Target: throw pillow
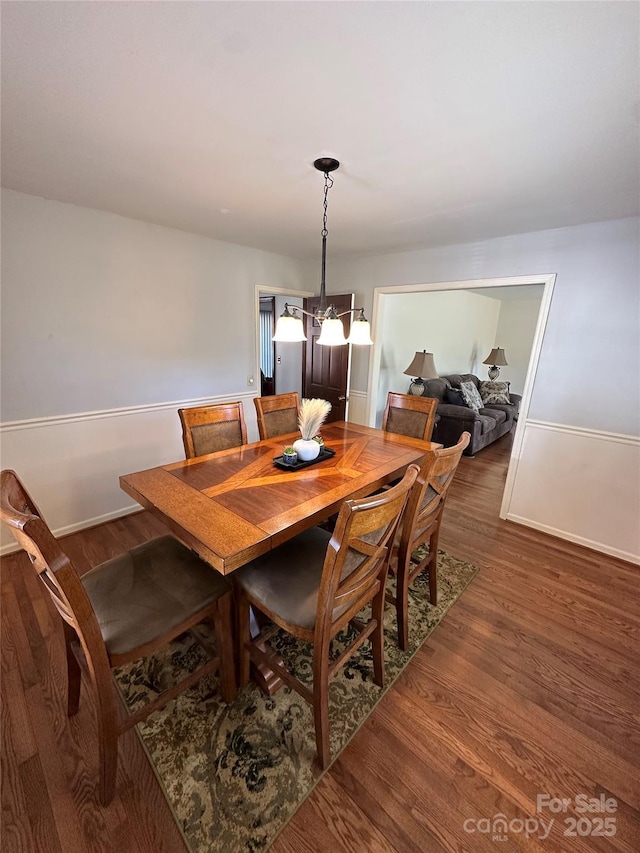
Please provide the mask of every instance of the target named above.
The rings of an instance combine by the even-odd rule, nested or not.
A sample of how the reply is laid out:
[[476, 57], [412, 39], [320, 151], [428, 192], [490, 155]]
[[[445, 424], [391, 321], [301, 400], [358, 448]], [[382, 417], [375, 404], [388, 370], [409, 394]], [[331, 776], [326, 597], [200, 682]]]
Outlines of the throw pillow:
[[510, 382], [492, 381], [482, 381], [480, 384], [480, 394], [483, 404], [487, 405], [496, 404], [510, 404], [509, 388]]
[[483, 407], [483, 402], [478, 390], [473, 382], [461, 382], [460, 389], [462, 396], [468, 407], [477, 412], [481, 408]]
[[452, 388], [447, 388], [445, 394], [445, 398], [446, 402], [455, 405], [467, 407], [467, 403], [462, 396], [460, 389]]

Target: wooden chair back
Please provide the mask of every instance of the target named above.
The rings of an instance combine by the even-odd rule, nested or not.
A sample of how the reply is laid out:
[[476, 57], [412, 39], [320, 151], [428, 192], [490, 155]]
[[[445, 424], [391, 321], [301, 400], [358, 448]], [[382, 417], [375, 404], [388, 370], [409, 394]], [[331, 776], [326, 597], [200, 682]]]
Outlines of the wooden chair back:
[[[437, 553], [439, 533], [445, 502], [452, 482], [462, 455], [470, 440], [470, 434], [464, 431], [456, 445], [431, 451], [426, 454], [418, 476], [409, 496], [400, 529], [400, 534], [393, 551], [392, 565], [397, 572], [397, 589], [395, 601], [398, 617], [398, 635], [401, 648], [406, 649], [408, 641], [408, 586], [415, 576], [426, 568], [429, 568], [430, 601], [434, 606], [437, 602]], [[429, 547], [429, 553], [421, 560], [414, 560], [413, 555], [417, 548], [427, 543]]]
[[242, 401], [178, 409], [182, 429], [183, 442], [187, 459], [246, 444], [247, 436]]
[[438, 399], [427, 397], [419, 397], [411, 395], [393, 392], [389, 392], [382, 422], [382, 429], [389, 432], [409, 436], [427, 441], [431, 440], [438, 403]]
[[318, 598], [318, 605], [315, 628], [316, 642], [322, 641], [320, 635], [333, 635], [351, 620], [384, 586], [394, 537], [411, 489], [419, 473], [418, 465], [410, 465], [402, 480], [392, 488], [363, 499], [346, 501], [342, 504], [333, 534], [328, 546]]
[[[384, 631], [385, 584], [394, 536], [410, 490], [419, 472], [417, 465], [410, 465], [400, 484], [365, 499], [345, 501], [341, 507], [333, 534], [327, 544], [325, 537], [307, 537], [307, 550], [304, 545], [282, 557], [274, 564], [258, 567], [257, 572], [265, 595], [253, 595], [252, 573], [241, 569], [236, 580], [236, 596], [239, 655], [239, 683], [244, 686], [248, 681], [250, 660], [258, 667], [268, 667], [313, 706], [317, 756], [321, 769], [326, 768], [330, 761], [328, 681], [337, 669], [342, 666], [368, 638], [371, 642], [375, 685], [384, 685]], [[313, 645], [312, 682], [311, 688], [296, 677], [269, 646], [269, 641], [280, 628]], [[310, 619], [295, 613], [296, 604], [285, 604], [286, 616], [279, 612], [284, 600], [281, 594], [270, 595], [269, 577], [281, 572], [282, 567], [304, 573], [305, 562], [313, 567], [313, 584], [300, 587], [299, 603], [303, 611], [312, 598], [310, 589], [317, 590], [315, 616]], [[332, 659], [330, 652], [332, 638], [349, 623], [356, 634], [338, 656]], [[249, 615], [252, 602], [274, 623], [251, 638]], [[371, 608], [363, 622], [356, 615], [369, 603]], [[317, 570], [323, 557], [321, 575]]]
[[[67, 662], [67, 713], [70, 717], [78, 711], [81, 685], [81, 665], [85, 666], [96, 690], [95, 703], [97, 713], [100, 779], [99, 784], [100, 800], [105, 806], [113, 798], [116, 782], [118, 736], [162, 706], [182, 690], [186, 689], [207, 673], [217, 670], [221, 671], [221, 691], [226, 702], [232, 701], [235, 695], [235, 680], [231, 631], [231, 595], [230, 590], [202, 608], [179, 625], [172, 627], [167, 634], [122, 654], [110, 657], [95, 610], [81, 578], [45, 522], [35, 503], [15, 473], [9, 469], [0, 472], [0, 518], [8, 525], [17, 541], [23, 548], [50, 595], [63, 621]], [[211, 618], [215, 625], [218, 653], [189, 675], [119, 722], [120, 713], [110, 671], [118, 663], [137, 659], [191, 628], [200, 618]]]
[[93, 659], [98, 658], [103, 664], [107, 662], [106, 650], [95, 613], [78, 573], [44, 520], [37, 506], [13, 470], [3, 470], [0, 475], [0, 517], [8, 526], [19, 545], [24, 549], [41, 581], [50, 595], [57, 610], [65, 623], [73, 628], [81, 644], [89, 665], [93, 668]]
[[271, 396], [253, 398], [256, 409], [258, 429], [260, 438], [262, 440], [298, 431], [298, 419], [300, 404], [298, 392], [289, 393]]

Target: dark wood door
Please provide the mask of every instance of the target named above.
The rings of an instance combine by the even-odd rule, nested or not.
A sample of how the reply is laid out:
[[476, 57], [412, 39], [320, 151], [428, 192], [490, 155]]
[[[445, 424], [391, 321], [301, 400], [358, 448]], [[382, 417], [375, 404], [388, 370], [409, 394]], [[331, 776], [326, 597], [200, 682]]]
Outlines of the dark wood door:
[[[311, 318], [305, 316], [307, 341], [304, 345], [303, 370], [303, 396], [307, 398], [319, 397], [330, 402], [332, 407], [326, 422], [345, 420], [347, 396], [347, 384], [350, 350], [349, 345], [332, 347], [318, 345], [317, 340], [321, 331], [320, 324]], [[335, 306], [338, 313], [351, 308], [353, 298], [351, 294], [328, 297], [327, 301]], [[320, 302], [319, 296], [305, 300], [304, 306], [306, 310], [314, 312]], [[351, 313], [341, 318], [344, 326], [345, 336], [349, 336]]]

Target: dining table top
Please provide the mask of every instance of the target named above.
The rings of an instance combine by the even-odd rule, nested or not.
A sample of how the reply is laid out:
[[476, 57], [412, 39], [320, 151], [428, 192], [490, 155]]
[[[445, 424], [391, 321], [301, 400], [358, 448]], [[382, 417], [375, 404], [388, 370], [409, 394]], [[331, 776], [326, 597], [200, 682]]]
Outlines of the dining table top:
[[161, 520], [180, 539], [223, 575], [227, 574], [337, 512], [344, 500], [365, 496], [403, 474], [409, 464], [422, 462], [425, 452], [441, 445], [352, 423], [334, 422], [322, 426], [324, 445], [335, 452], [334, 456], [297, 470], [282, 470], [273, 462], [300, 433], [293, 433], [121, 476], [120, 485], [125, 492]]

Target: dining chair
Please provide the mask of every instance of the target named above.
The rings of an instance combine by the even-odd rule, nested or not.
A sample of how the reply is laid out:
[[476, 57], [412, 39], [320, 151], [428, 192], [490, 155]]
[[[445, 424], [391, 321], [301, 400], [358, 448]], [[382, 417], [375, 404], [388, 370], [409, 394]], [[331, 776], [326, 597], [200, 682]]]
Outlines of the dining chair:
[[[387, 598], [396, 606], [399, 645], [403, 651], [408, 648], [408, 593], [409, 585], [419, 573], [427, 569], [431, 604], [437, 605], [437, 562], [439, 533], [447, 495], [462, 455], [470, 440], [470, 433], [464, 432], [456, 445], [427, 452], [414, 485], [411, 490], [393, 548], [390, 563], [391, 570], [396, 576], [396, 589], [395, 596], [389, 593]], [[428, 554], [420, 558], [415, 554], [416, 549], [428, 544]]]
[[247, 436], [242, 401], [178, 409], [182, 429], [182, 434], [186, 457], [188, 459], [225, 449], [247, 444]]
[[262, 440], [298, 431], [298, 418], [300, 405], [299, 396], [297, 392], [283, 394], [265, 397], [255, 397], [254, 402], [256, 409], [258, 429], [260, 438]]
[[383, 416], [382, 429], [386, 431], [424, 440], [429, 442], [432, 436], [438, 400], [434, 398], [416, 396], [394, 392], [388, 392], [386, 405]]
[[[82, 667], [94, 685], [96, 697], [99, 751], [99, 797], [104, 806], [111, 801], [115, 792], [118, 737], [207, 674], [218, 671], [221, 696], [229, 704], [236, 696], [232, 628], [231, 587], [224, 578], [171, 536], [156, 538], [96, 566], [81, 576], [63, 550], [15, 472], [5, 469], [0, 475], [0, 516], [26, 553], [62, 619], [67, 661], [67, 714], [72, 717], [79, 709]], [[194, 636], [209, 655], [207, 662], [140, 709], [128, 715], [122, 703], [117, 701], [111, 670], [156, 651], [159, 647], [204, 621], [213, 622], [217, 650], [194, 632]]]
[[[416, 465], [410, 465], [402, 481], [387, 492], [342, 503], [333, 535], [317, 526], [306, 531], [233, 573], [236, 596], [240, 686], [248, 683], [250, 663], [267, 665], [313, 706], [317, 757], [322, 770], [330, 763], [328, 687], [330, 677], [369, 637], [373, 648], [374, 683], [382, 687], [384, 683], [383, 626], [386, 580], [390, 550], [401, 513], [419, 470]], [[279, 629], [313, 645], [312, 686], [302, 683], [286, 667], [268, 643]], [[357, 634], [336, 660], [330, 661], [330, 641], [350, 623]], [[250, 637], [250, 607], [255, 607], [273, 623], [254, 637]], [[355, 617], [370, 602], [372, 614], [363, 622]]]

